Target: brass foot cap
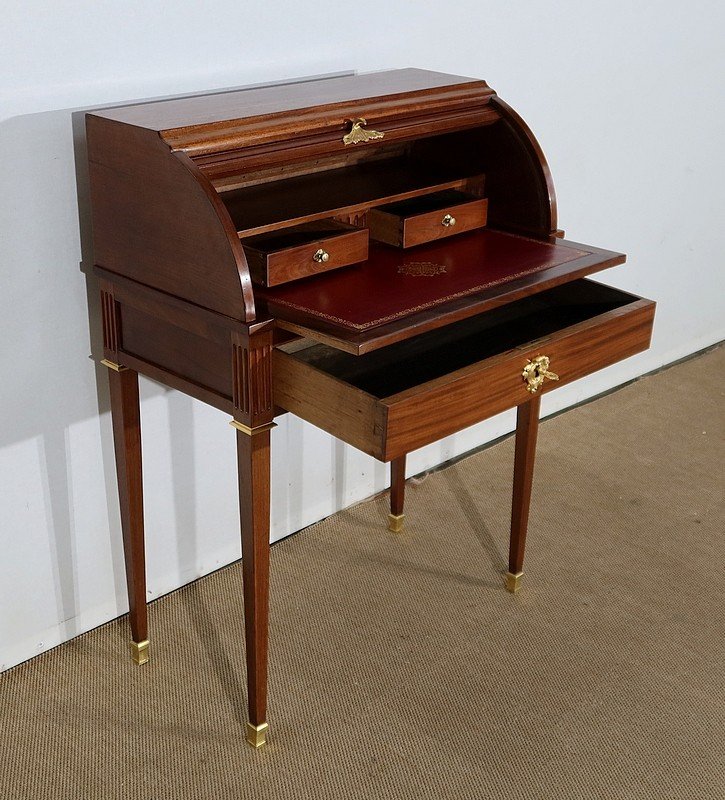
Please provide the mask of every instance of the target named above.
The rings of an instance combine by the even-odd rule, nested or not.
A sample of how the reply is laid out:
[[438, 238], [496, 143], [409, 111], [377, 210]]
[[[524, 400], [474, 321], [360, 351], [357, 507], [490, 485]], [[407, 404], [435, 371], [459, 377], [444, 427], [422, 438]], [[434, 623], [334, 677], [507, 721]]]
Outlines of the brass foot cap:
[[388, 528], [391, 532], [398, 533], [402, 531], [404, 522], [405, 516], [404, 514], [397, 515], [391, 514], [388, 515]]
[[130, 642], [130, 647], [132, 660], [138, 665], [143, 665], [149, 661], [149, 640], [145, 640], [140, 642]]
[[255, 748], [260, 748], [266, 743], [269, 726], [266, 722], [256, 726], [249, 722], [247, 722], [246, 733], [246, 739], [249, 744]]
[[519, 591], [521, 587], [523, 572], [513, 573], [507, 571], [505, 578], [506, 589], [511, 593], [515, 593]]

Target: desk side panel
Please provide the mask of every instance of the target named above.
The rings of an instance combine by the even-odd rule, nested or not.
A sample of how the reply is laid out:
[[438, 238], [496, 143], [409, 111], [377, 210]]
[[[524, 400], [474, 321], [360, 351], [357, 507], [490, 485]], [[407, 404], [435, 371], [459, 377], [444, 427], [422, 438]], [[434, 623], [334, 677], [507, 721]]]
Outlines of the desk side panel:
[[498, 116], [492, 123], [454, 134], [449, 138], [447, 151], [440, 151], [431, 140], [421, 140], [416, 145], [415, 152], [423, 163], [435, 159], [442, 169], [461, 174], [485, 174], [485, 195], [489, 201], [487, 225], [491, 228], [547, 240], [557, 233], [557, 208], [553, 181], [545, 156], [534, 135], [522, 118], [497, 95], [489, 99], [489, 112]]
[[89, 114], [86, 118], [87, 130], [95, 265], [238, 320], [247, 321], [254, 319], [254, 303], [246, 260], [231, 220], [213, 188], [186, 156], [173, 154], [157, 133], [126, 125]]
[[503, 117], [500, 122], [481, 131], [485, 173], [487, 181], [487, 194], [490, 199], [488, 225], [492, 227], [542, 238], [552, 238], [557, 232], [557, 206], [553, 181], [548, 164], [542, 150], [530, 128], [518, 114], [498, 97], [490, 101]]

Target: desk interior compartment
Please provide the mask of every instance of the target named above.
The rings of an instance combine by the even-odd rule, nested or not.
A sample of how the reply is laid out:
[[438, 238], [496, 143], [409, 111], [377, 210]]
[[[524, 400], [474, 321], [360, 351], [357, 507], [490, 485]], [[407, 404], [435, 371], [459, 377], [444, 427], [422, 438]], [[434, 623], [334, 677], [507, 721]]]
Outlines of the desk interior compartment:
[[271, 287], [366, 260], [368, 256], [368, 231], [339, 221], [323, 219], [259, 235], [242, 240], [252, 278], [256, 283]]
[[401, 248], [406, 248], [484, 227], [486, 223], [488, 201], [484, 198], [453, 189], [449, 189], [370, 209], [366, 218], [372, 239]]
[[550, 368], [560, 379], [545, 381], [539, 392], [544, 393], [646, 349], [650, 342], [655, 303], [584, 278], [550, 289], [435, 331], [431, 331], [359, 357], [303, 338], [276, 347], [274, 354], [274, 403], [385, 462], [442, 438], [532, 398], [522, 373], [529, 361], [544, 355], [550, 359]]
[[[434, 135], [419, 141], [395, 142], [373, 146], [367, 145], [307, 161], [296, 161], [273, 173], [266, 167], [229, 177], [229, 183], [219, 186], [219, 194], [241, 239], [310, 221], [334, 218], [364, 227], [369, 209], [453, 189], [478, 199], [484, 195], [485, 171], [476, 145], [482, 135], [479, 129], [441, 135]], [[466, 151], [473, 150], [471, 158], [457, 159], [450, 152], [453, 145]]]

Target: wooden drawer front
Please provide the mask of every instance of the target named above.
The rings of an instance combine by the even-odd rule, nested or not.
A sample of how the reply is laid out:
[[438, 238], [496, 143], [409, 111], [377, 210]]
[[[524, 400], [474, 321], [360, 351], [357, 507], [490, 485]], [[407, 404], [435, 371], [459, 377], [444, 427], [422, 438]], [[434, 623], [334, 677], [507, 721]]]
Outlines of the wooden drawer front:
[[529, 361], [543, 355], [550, 358], [550, 371], [558, 376], [559, 380], [545, 380], [537, 393], [541, 395], [649, 348], [655, 305], [647, 301], [640, 301], [625, 312], [613, 312], [540, 341], [477, 364], [459, 373], [382, 400], [387, 410], [384, 454], [385, 461], [438, 440], [529, 400], [532, 396], [521, 373]]
[[[560, 287], [540, 294], [555, 298], [572, 296], [567, 318], [581, 320], [479, 360], [474, 357], [478, 340], [482, 351], [491, 352], [491, 337], [525, 338], [526, 330], [515, 331], [516, 324], [529, 325], [535, 333], [552, 325], [550, 316], [557, 308], [540, 307], [541, 318], [530, 314], [537, 298], [527, 298], [520, 306], [527, 312], [517, 319], [515, 308], [498, 309], [461, 324], [464, 335], [444, 334], [438, 352], [409, 340], [387, 362], [384, 350], [361, 358], [335, 352], [321, 344], [305, 349], [298, 341], [275, 351], [274, 372], [275, 403], [381, 460], [388, 461], [529, 400], [532, 396], [521, 373], [529, 361], [543, 355], [550, 358], [549, 372], [558, 374], [559, 380], [547, 379], [537, 391], [542, 394], [648, 348], [651, 335], [655, 304], [588, 281], [577, 281], [578, 287]], [[424, 372], [431, 360], [439, 359], [442, 368], [464, 349], [471, 355], [468, 365], [387, 395], [386, 386], [399, 387], [401, 366], [395, 356], [413, 352], [416, 345]], [[503, 322], [476, 332], [488, 315], [497, 315]], [[371, 372], [361, 359], [374, 359], [366, 364], [375, 366]], [[609, 299], [598, 304], [597, 293]], [[438, 331], [418, 338], [433, 337]], [[412, 376], [416, 370], [407, 365]], [[355, 358], [362, 365], [356, 369]]]
[[371, 209], [368, 215], [368, 224], [372, 238], [398, 247], [407, 248], [468, 231], [484, 227], [487, 219], [487, 200], [483, 198], [473, 198], [461, 192], [452, 190]]
[[330, 220], [322, 220], [247, 239], [242, 241], [253, 281], [266, 286], [274, 286], [366, 260], [368, 256], [368, 230]]

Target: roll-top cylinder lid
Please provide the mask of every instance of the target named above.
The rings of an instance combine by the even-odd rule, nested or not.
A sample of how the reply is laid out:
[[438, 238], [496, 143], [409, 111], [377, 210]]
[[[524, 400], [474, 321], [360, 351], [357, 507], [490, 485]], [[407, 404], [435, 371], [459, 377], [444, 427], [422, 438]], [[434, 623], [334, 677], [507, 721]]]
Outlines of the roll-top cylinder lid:
[[494, 92], [481, 80], [411, 68], [348, 76], [325, 78], [208, 94], [119, 107], [92, 113], [105, 118], [156, 131], [173, 150], [182, 151], [195, 158], [309, 136], [344, 134], [354, 120], [363, 118], [368, 126], [380, 128], [382, 132], [418, 118], [482, 114]]

